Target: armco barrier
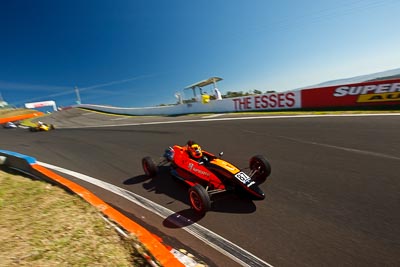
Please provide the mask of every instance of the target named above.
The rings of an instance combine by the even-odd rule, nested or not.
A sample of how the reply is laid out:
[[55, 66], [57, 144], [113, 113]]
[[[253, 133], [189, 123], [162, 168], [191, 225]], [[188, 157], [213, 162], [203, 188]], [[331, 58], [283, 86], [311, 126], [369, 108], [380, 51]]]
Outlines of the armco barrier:
[[81, 186], [37, 164], [35, 158], [14, 152], [4, 150], [0, 150], [0, 164], [7, 166], [20, 171], [45, 180], [58, 185], [80, 196], [89, 203], [95, 207], [106, 216], [124, 229], [138, 238], [162, 266], [184, 266], [154, 235], [113, 208], [89, 191]]

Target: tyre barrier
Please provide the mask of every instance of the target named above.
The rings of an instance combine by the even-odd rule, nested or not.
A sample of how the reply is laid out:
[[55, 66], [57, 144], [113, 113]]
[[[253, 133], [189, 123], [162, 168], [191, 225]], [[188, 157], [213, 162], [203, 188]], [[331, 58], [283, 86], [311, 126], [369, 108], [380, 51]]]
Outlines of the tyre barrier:
[[[90, 204], [98, 209], [105, 217], [118, 225], [126, 231], [136, 236], [161, 266], [186, 266], [171, 252], [171, 248], [161, 243], [160, 239], [141, 226], [130, 219], [109, 205], [85, 188], [59, 175], [36, 163], [36, 159], [32, 157], [6, 150], [0, 150], [0, 164], [28, 175], [35, 178], [57, 185], [68, 191], [78, 195]], [[160, 266], [152, 260], [150, 256], [143, 255], [152, 266]]]

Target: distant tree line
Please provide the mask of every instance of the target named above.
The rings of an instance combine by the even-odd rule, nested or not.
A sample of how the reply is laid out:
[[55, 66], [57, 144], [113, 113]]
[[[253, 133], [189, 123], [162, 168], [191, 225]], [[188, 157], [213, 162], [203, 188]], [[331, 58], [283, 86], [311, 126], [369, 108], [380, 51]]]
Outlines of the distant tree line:
[[397, 74], [397, 75], [382, 77], [377, 78], [366, 81], [366, 82], [373, 81], [387, 80], [392, 79], [396, 79], [400, 78], [400, 74]]
[[[263, 92], [259, 90], [255, 89], [256, 90], [250, 90], [245, 92], [243, 91], [227, 91], [227, 93], [221, 96], [224, 98], [230, 98], [247, 96], [261, 94], [263, 94]], [[196, 98], [190, 98], [192, 99], [183, 100], [183, 103], [186, 104], [193, 103], [197, 101]], [[269, 90], [264, 93], [266, 94], [271, 93], [275, 93], [277, 92], [273, 90]], [[214, 100], [216, 99], [215, 95], [210, 95], [210, 100]]]
[[[230, 98], [246, 96], [261, 94], [263, 94], [263, 92], [259, 90], [255, 89], [254, 90], [250, 90], [246, 92], [240, 91], [227, 91], [227, 92], [224, 96], [223, 94], [223, 98]], [[266, 94], [270, 93], [274, 93], [277, 91], [271, 90], [269, 90], [265, 92]]]
[[[266, 91], [263, 93], [262, 91], [255, 89], [254, 90], [244, 91], [227, 91], [227, 93], [221, 96], [224, 98], [230, 98], [248, 96], [260, 94], [276, 93], [276, 91], [274, 90], [270, 90]], [[184, 99], [182, 100], [183, 104], [187, 104], [194, 103], [198, 101], [196, 98], [192, 98], [188, 99]], [[216, 99], [215, 95], [210, 95], [210, 100], [214, 100]], [[172, 104], [170, 104], [160, 104], [157, 106], [168, 106]], [[174, 104], [179, 104], [179, 102], [178, 102]]]

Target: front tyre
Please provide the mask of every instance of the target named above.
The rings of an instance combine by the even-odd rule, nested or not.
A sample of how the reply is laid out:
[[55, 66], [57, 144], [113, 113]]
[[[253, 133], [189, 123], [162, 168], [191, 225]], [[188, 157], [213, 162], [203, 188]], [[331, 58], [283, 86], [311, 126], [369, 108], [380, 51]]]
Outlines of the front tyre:
[[264, 182], [271, 173], [271, 168], [270, 164], [266, 158], [264, 156], [260, 155], [256, 155], [251, 158], [249, 162], [249, 166], [251, 171], [251, 177], [256, 183], [258, 185]]
[[207, 192], [204, 187], [199, 184], [196, 184], [196, 185], [190, 188], [189, 191], [189, 197], [191, 206], [197, 213], [201, 214], [205, 214], [211, 207], [211, 201], [209, 196]]
[[148, 177], [153, 177], [157, 175], [158, 169], [156, 165], [151, 157], [144, 157], [142, 160], [142, 166], [145, 173]]

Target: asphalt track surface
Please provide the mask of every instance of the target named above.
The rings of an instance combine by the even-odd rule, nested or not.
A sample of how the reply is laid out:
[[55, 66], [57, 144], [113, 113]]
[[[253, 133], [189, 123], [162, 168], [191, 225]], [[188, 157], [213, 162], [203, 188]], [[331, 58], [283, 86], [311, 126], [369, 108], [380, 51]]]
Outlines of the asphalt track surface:
[[[0, 148], [33, 156], [39, 161], [69, 169], [109, 183], [144, 197], [172, 211], [171, 217], [163, 218], [103, 189], [70, 177], [74, 181], [81, 184], [176, 248], [184, 248], [211, 266], [237, 266], [241, 264], [189, 234], [185, 228], [196, 224], [208, 229], [243, 249], [261, 260], [261, 265], [286, 266], [400, 266], [400, 116], [383, 116], [295, 117], [244, 118], [251, 115], [237, 115], [161, 117], [135, 117], [106, 115], [77, 109], [72, 109], [41, 119], [55, 124], [57, 129], [51, 132], [32, 133], [25, 129], [0, 129]], [[235, 196], [227, 196], [213, 203], [213, 209], [203, 217], [196, 216], [189, 208], [186, 186], [174, 180], [164, 171], [155, 179], [146, 179], [140, 163], [143, 156], [151, 156], [157, 160], [166, 148], [174, 144], [184, 144], [189, 139], [194, 139], [207, 150], [216, 153], [224, 151], [224, 159], [245, 168], [250, 157], [256, 154], [264, 154], [272, 164], [272, 174], [261, 187], [267, 195], [264, 201], [251, 201]], [[173, 223], [178, 216], [190, 219], [187, 225]], [[240, 116], [240, 120], [222, 120], [226, 118]], [[253, 264], [250, 259], [247, 264]]]

